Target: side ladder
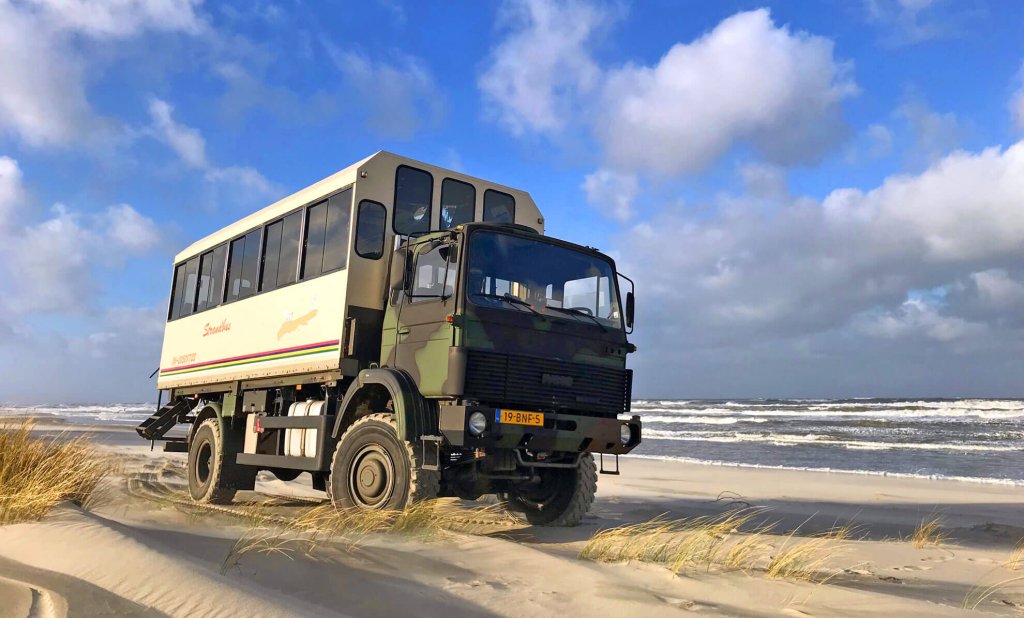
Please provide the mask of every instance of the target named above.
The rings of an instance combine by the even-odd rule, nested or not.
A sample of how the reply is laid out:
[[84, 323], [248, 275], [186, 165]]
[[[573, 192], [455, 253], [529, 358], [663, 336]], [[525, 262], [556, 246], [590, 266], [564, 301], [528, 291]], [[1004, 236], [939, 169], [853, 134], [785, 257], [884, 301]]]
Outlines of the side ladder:
[[184, 452], [187, 448], [184, 438], [164, 438], [165, 434], [178, 424], [186, 421], [186, 416], [191, 410], [190, 401], [185, 398], [178, 398], [167, 403], [136, 428], [137, 433], [143, 438], [151, 441], [166, 440], [165, 451]]

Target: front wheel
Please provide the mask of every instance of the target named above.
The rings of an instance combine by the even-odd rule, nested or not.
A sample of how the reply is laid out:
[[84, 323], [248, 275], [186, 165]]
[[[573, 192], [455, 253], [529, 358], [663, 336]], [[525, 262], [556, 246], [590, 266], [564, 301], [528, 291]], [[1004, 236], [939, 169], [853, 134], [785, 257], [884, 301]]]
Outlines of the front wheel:
[[336, 508], [349, 508], [402, 510], [414, 502], [436, 498], [439, 490], [439, 472], [421, 469], [418, 455], [413, 445], [399, 437], [393, 414], [381, 413], [364, 416], [351, 425], [338, 442], [332, 462], [330, 478], [330, 496]]
[[582, 456], [576, 468], [538, 468], [540, 482], [515, 489], [507, 494], [499, 495], [499, 499], [504, 499], [509, 509], [522, 513], [530, 524], [540, 526], [578, 526], [592, 504], [595, 496], [597, 483], [597, 471], [593, 456], [589, 453]]

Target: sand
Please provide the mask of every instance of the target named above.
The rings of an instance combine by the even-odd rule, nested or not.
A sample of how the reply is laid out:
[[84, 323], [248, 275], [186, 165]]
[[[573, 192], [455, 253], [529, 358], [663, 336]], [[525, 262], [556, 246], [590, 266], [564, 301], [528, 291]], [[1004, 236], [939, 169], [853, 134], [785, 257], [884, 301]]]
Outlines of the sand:
[[[136, 442], [130, 429], [90, 428], [105, 450], [116, 454], [123, 467], [88, 509], [65, 504], [41, 521], [0, 527], [0, 616], [436, 616], [710, 615], [715, 616], [955, 616], [979, 612], [1015, 616], [1024, 614], [1024, 580], [1007, 582], [971, 611], [963, 606], [988, 585], [1024, 576], [1005, 564], [1024, 533], [1024, 490], [1019, 487], [949, 481], [816, 472], [720, 467], [633, 458], [622, 459], [620, 476], [601, 475], [596, 503], [581, 527], [564, 529], [499, 526], [480, 534], [457, 534], [431, 541], [395, 535], [368, 536], [359, 545], [326, 542], [312, 555], [250, 552], [238, 557], [230, 551], [249, 525], [232, 513], [187, 507], [183, 455], [154, 452]], [[777, 525], [767, 540], [769, 553], [838, 525], [853, 524], [857, 539], [842, 543], [822, 567], [825, 583], [770, 578], [761, 571], [725, 571], [717, 567], [685, 570], [677, 575], [657, 563], [596, 563], [577, 557], [585, 542], [599, 530], [656, 517], [690, 518], [748, 506], [765, 508], [763, 516]], [[256, 491], [239, 494], [241, 501], [274, 499], [274, 512], [294, 516], [325, 498], [311, 488], [308, 475], [285, 484], [262, 472]], [[949, 539], [941, 546], [917, 549], [908, 540], [922, 520], [940, 516]]]

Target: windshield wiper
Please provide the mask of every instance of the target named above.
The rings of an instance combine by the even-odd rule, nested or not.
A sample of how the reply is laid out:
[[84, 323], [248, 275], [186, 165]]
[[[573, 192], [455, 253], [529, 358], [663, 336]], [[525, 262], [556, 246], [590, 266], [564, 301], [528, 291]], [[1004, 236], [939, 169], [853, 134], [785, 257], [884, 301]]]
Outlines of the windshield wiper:
[[582, 310], [575, 308], [558, 307], [551, 305], [547, 305], [546, 308], [573, 315], [574, 316], [579, 316], [587, 318], [600, 328], [602, 331], [607, 332], [608, 330], [596, 317]]
[[540, 317], [544, 318], [545, 316], [532, 307], [529, 303], [513, 295], [506, 293], [502, 295], [486, 293], [474, 293], [470, 296], [486, 298], [504, 301], [513, 305], [526, 307], [529, 311]]

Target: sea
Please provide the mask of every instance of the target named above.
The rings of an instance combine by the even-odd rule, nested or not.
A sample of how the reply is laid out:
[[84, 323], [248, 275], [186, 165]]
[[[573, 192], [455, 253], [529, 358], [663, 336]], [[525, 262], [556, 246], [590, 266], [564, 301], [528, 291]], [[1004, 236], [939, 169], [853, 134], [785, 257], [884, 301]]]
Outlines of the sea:
[[[632, 455], [713, 465], [811, 470], [881, 475], [955, 479], [964, 481], [1024, 486], [1024, 400], [984, 399], [738, 399], [730, 400], [636, 400], [631, 411], [643, 420], [643, 442]], [[155, 407], [154, 403], [101, 405], [17, 406], [0, 404], [0, 417], [30, 415], [74, 424], [135, 426], [150, 416]]]

